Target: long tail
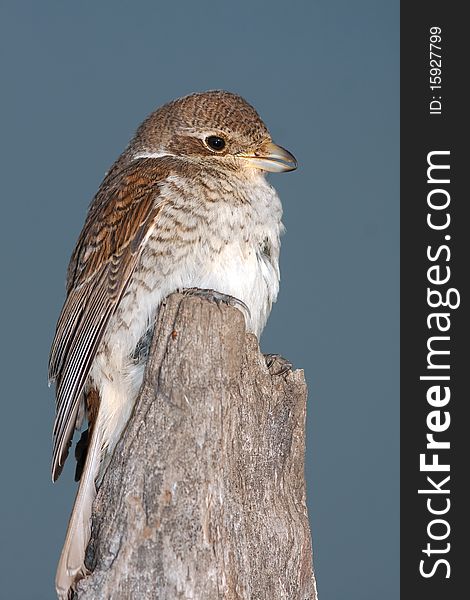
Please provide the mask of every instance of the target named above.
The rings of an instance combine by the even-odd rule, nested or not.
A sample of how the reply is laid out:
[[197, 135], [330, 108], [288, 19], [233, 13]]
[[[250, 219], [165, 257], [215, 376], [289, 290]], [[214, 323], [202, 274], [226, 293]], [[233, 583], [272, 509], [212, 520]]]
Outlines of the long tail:
[[86, 574], [86, 569], [84, 563], [85, 553], [91, 534], [91, 527], [92, 505], [96, 495], [95, 481], [99, 473], [102, 451], [102, 435], [99, 426], [94, 426], [87, 452], [86, 462], [83, 470], [69, 523], [64, 544], [57, 569], [55, 582], [57, 594], [60, 600], [68, 600], [70, 591], [77, 579]]

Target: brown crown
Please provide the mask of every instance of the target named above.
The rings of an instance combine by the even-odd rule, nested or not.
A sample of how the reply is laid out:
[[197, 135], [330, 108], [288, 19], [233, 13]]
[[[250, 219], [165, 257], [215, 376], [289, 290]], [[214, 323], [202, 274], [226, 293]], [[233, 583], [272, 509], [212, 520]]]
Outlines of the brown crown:
[[162, 106], [148, 116], [138, 129], [132, 144], [133, 148], [151, 148], [156, 147], [169, 141], [168, 136], [180, 129], [218, 130], [228, 133], [235, 133], [248, 139], [255, 144], [269, 137], [268, 130], [254, 108], [239, 95], [227, 91], [215, 90], [206, 92], [196, 93], [174, 100]]

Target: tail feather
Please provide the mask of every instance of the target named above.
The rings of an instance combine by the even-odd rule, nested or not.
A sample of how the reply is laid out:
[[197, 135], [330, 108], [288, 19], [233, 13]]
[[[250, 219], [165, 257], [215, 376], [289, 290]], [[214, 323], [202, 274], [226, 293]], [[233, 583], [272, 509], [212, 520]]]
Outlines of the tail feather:
[[99, 473], [102, 451], [102, 435], [99, 428], [95, 425], [88, 448], [86, 460], [69, 523], [64, 544], [57, 569], [55, 584], [59, 600], [68, 600], [71, 589], [76, 581], [87, 573], [84, 563], [85, 553], [91, 534], [91, 525], [92, 507], [96, 494], [95, 482]]

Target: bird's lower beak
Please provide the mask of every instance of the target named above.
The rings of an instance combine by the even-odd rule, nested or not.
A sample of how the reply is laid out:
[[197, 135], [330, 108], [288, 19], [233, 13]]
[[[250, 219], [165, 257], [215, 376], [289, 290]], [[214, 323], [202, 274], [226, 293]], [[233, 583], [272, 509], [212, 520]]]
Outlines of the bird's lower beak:
[[260, 150], [253, 153], [240, 153], [237, 156], [250, 161], [250, 164], [254, 167], [263, 170], [273, 172], [282, 172], [294, 170], [297, 168], [297, 162], [294, 156], [285, 149], [277, 145], [273, 142], [270, 142], [261, 146]]

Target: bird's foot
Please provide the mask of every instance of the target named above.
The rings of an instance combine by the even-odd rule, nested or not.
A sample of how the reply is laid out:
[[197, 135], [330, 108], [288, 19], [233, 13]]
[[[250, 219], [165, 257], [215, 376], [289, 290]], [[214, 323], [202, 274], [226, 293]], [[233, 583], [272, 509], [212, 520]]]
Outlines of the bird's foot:
[[154, 332], [154, 325], [151, 325], [145, 332], [139, 340], [134, 350], [132, 357], [134, 364], [144, 363], [147, 359], [150, 351], [150, 348]]
[[240, 309], [250, 317], [250, 311], [247, 305], [241, 300], [229, 295], [210, 289], [191, 288], [187, 288], [181, 291], [184, 295], [201, 297], [219, 304], [223, 303]]
[[288, 360], [278, 354], [264, 354], [266, 365], [271, 375], [284, 375], [293, 370], [293, 364]]

